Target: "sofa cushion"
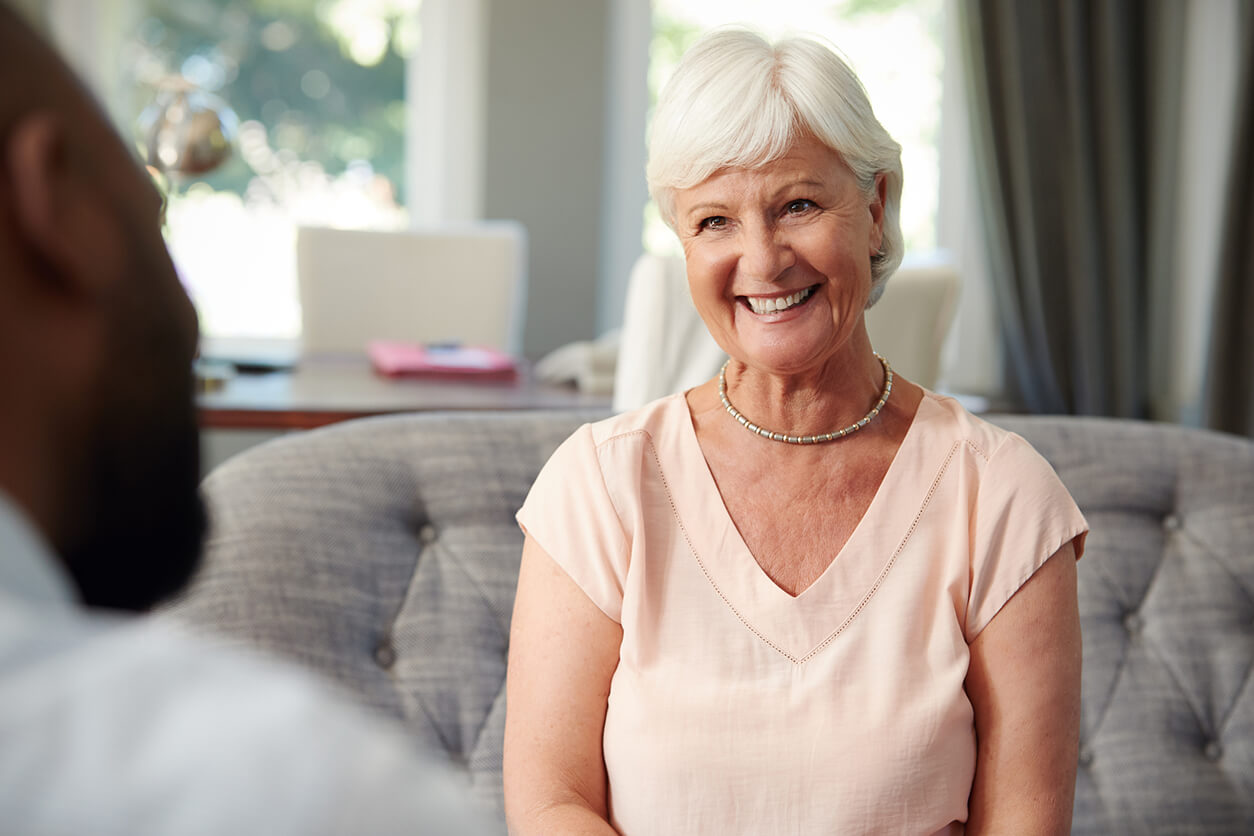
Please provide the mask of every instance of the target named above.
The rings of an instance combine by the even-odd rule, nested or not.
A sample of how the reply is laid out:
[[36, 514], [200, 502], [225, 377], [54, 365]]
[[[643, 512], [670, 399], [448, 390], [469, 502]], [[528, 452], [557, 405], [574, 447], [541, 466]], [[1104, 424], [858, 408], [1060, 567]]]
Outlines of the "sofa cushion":
[[[231, 459], [205, 481], [213, 525], [203, 570], [171, 615], [306, 664], [350, 689], [365, 703], [403, 720], [418, 740], [443, 750], [468, 771], [478, 796], [501, 811], [501, 764], [508, 629], [522, 537], [512, 517], [546, 458], [590, 414], [521, 413], [435, 414], [366, 419], [281, 439]], [[1254, 833], [1254, 449], [1250, 441], [1169, 426], [1099, 419], [999, 416], [993, 420], [1025, 436], [1054, 465], [1093, 527], [1079, 571], [1085, 655], [1081, 754], [1074, 833]]]
[[166, 611], [166, 616], [208, 628], [233, 642], [279, 654], [326, 675], [371, 707], [403, 720], [421, 743], [445, 752], [468, 771], [476, 793], [500, 810], [505, 658], [522, 537], [513, 515], [552, 449], [590, 415], [517, 413], [507, 419], [482, 413], [440, 418], [389, 417], [368, 419], [279, 439], [229, 460], [206, 479], [203, 487], [212, 520], [204, 565], [189, 590]]
[[1099, 419], [1002, 417], [998, 423], [1027, 437], [1053, 465], [1084, 512], [1091, 528], [1085, 557], [1079, 564], [1079, 590], [1084, 646], [1082, 728], [1074, 833], [1254, 833], [1254, 526], [1254, 445], [1246, 440], [1170, 426]]

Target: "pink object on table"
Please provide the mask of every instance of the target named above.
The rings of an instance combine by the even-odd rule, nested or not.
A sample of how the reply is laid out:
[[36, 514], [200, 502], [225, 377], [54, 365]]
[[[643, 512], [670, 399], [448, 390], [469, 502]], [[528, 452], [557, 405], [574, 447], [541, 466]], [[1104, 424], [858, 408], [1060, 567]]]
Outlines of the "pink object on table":
[[484, 347], [451, 345], [424, 345], [407, 341], [375, 340], [368, 343], [367, 350], [375, 370], [387, 376], [442, 376], [505, 379], [514, 379], [517, 371], [517, 360], [510, 355], [494, 349]]

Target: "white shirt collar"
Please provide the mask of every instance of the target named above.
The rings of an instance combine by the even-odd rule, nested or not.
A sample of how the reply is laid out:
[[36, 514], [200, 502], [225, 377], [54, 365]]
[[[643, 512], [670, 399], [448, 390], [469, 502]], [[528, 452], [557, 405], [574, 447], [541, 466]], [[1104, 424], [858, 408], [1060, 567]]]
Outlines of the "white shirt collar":
[[0, 594], [35, 605], [69, 609], [76, 606], [76, 595], [70, 578], [43, 538], [23, 511], [0, 490]]

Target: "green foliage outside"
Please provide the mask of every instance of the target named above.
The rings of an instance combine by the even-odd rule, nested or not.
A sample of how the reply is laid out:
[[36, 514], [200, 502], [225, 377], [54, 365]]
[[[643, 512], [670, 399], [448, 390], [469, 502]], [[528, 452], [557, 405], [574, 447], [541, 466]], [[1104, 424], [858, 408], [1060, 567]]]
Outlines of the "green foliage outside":
[[[242, 122], [253, 120], [265, 125], [268, 144], [287, 167], [312, 162], [333, 178], [346, 170], [352, 161], [364, 161], [389, 180], [402, 205], [405, 116], [404, 94], [405, 52], [416, 44], [416, 1], [335, 0], [141, 0], [134, 38], [128, 49], [136, 89], [135, 118], [152, 99], [161, 76], [180, 74], [226, 101]], [[212, 188], [243, 194], [257, 173], [238, 152], [225, 165], [201, 179]]]
[[843, 0], [843, 2], [836, 3], [833, 8], [834, 15], [848, 19], [863, 15], [873, 15], [890, 13], [902, 8], [912, 8], [918, 5], [912, 0]]

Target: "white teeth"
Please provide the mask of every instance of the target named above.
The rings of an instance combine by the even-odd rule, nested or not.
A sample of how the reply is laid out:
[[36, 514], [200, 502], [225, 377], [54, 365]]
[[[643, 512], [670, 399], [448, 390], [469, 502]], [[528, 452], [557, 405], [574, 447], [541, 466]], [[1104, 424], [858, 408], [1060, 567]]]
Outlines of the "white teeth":
[[807, 288], [784, 297], [745, 297], [754, 313], [761, 314], [770, 313], [785, 310], [794, 306], [808, 298], [812, 292], [812, 288]]

